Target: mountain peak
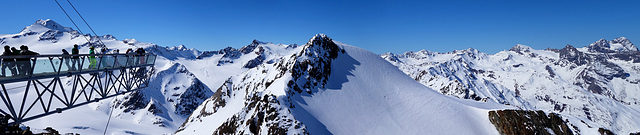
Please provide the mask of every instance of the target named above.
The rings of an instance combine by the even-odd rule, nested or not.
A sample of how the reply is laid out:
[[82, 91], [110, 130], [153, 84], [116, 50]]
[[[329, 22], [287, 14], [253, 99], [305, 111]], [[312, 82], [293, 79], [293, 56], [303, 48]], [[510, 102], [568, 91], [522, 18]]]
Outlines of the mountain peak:
[[320, 33], [318, 34], [317, 34], [311, 39], [320, 38], [327, 38], [328, 36], [324, 34]]
[[326, 41], [331, 41], [333, 40], [326, 35], [324, 34], [317, 34], [309, 40], [308, 44], [323, 43], [328, 42]]
[[611, 44], [618, 44], [622, 45], [622, 48], [620, 48], [624, 51], [638, 51], [638, 49], [633, 43], [632, 44], [630, 40], [625, 37], [620, 37], [618, 38], [617, 38], [611, 41]]
[[610, 41], [608, 41], [604, 39], [601, 39], [591, 44], [587, 47], [590, 51], [595, 52], [608, 53], [619, 52], [623, 52], [638, 51], [637, 47], [630, 42], [626, 37], [620, 37]]
[[47, 19], [45, 20], [40, 19], [35, 22], [35, 23], [28, 27], [41, 26], [43, 26], [42, 27], [54, 30], [63, 31], [61, 32], [73, 31], [73, 29], [68, 27], [63, 26], [50, 19]]
[[250, 45], [257, 45], [262, 44], [266, 44], [266, 42], [260, 41], [256, 39], [254, 39]]
[[183, 51], [185, 50], [189, 50], [188, 49], [185, 45], [181, 44], [181, 45], [173, 47], [171, 47], [171, 49]]
[[517, 44], [517, 45], [513, 47], [510, 49], [508, 50], [510, 51], [522, 53], [523, 52], [530, 52], [528, 51], [532, 50], [532, 48], [528, 46], [520, 44]]
[[576, 48], [569, 44], [568, 44], [562, 49], [573, 49], [571, 50], [575, 49], [576, 49]]
[[597, 41], [595, 42], [598, 43], [605, 43], [609, 42], [605, 39], [604, 38], [600, 39]]
[[617, 38], [612, 41], [617, 42], [629, 41], [626, 37], [619, 37]]

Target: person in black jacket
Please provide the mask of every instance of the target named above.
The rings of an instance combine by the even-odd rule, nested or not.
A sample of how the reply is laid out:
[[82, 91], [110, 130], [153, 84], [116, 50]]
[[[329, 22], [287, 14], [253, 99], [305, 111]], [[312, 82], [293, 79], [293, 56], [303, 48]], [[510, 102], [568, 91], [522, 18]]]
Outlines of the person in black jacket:
[[[17, 74], [15, 64], [15, 59], [13, 58], [3, 58], [2, 60], [1, 77], [6, 77], [6, 68], [8, 67], [11, 72], [12, 76], [14, 76]], [[12, 57], [10, 56], [15, 56], [12, 51], [11, 51], [9, 46], [4, 46], [4, 51], [2, 55], [3, 56], [7, 56]]]
[[[29, 61], [32, 58], [16, 58], [16, 62], [18, 65], [19, 75], [26, 76], [28, 76], [32, 74], [33, 73], [31, 65]], [[31, 56], [38, 55], [40, 54], [29, 50], [27, 46], [22, 45], [20, 48], [21, 49], [20, 54], [22, 56]]]
[[77, 70], [76, 67], [77, 64], [80, 69], [80, 56], [77, 55], [79, 55], [79, 51], [78, 46], [76, 43], [72, 49], [72, 55], [75, 55], [71, 57], [72, 65], [71, 70]]
[[70, 55], [66, 49], [62, 49], [62, 56], [63, 54], [62, 60], [66, 65], [68, 70], [71, 70], [71, 67], [69, 63], [70, 59]]
[[14, 47], [11, 47], [11, 52], [12, 50], [13, 55], [20, 55], [20, 50], [18, 50]]
[[144, 65], [146, 61], [145, 57], [145, 53], [146, 53], [144, 49], [140, 48], [139, 48], [135, 51], [137, 54], [138, 59], [139, 57], [139, 63], [140, 65]]

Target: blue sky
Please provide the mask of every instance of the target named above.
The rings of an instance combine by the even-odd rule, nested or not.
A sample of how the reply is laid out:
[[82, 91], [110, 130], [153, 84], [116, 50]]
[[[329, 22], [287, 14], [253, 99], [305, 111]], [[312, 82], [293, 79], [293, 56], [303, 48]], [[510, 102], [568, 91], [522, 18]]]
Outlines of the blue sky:
[[[633, 42], [640, 41], [640, 37], [637, 33], [640, 29], [640, 1], [593, 1], [573, 0], [569, 1], [531, 0], [504, 1], [498, 0], [482, 1], [478, 0], [462, 1], [407, 1], [403, 0], [361, 1], [352, 0], [336, 1], [230, 0], [219, 1], [207, 0], [198, 1], [194, 0], [179, 1], [175, 0], [115, 0], [105, 1], [83, 0], [70, 0], [99, 35], [111, 34], [120, 40], [128, 38], [134, 38], [140, 41], [154, 43], [164, 46], [174, 46], [183, 44], [190, 48], [196, 48], [200, 50], [217, 50], [229, 46], [237, 48], [248, 44], [254, 39], [270, 42], [288, 44], [303, 44], [316, 33], [325, 33], [335, 40], [366, 49], [375, 53], [415, 51], [423, 49], [440, 52], [472, 48], [491, 54], [502, 50], [506, 50], [517, 44], [528, 45], [536, 49], [553, 48], [562, 48], [567, 44], [582, 47], [602, 38], [609, 40], [622, 36], [629, 38]], [[38, 19], [50, 19], [69, 27], [73, 26], [53, 0], [11, 0], [2, 2], [0, 26], [0, 34], [12, 34], [33, 23]], [[71, 10], [65, 0], [58, 0], [67, 10]], [[79, 27], [86, 33], [90, 31], [84, 24]], [[78, 17], [74, 17], [75, 23], [82, 23]]]

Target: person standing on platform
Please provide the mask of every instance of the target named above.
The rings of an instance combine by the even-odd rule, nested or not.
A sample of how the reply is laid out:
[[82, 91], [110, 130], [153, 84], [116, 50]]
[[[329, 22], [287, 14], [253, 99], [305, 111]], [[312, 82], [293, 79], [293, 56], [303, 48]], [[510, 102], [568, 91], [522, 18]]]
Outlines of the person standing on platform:
[[103, 47], [100, 52], [99, 55], [100, 53], [100, 65], [98, 65], [102, 68], [103, 67], [107, 67], [111, 66], [107, 64], [109, 60], [110, 61], [111, 61], [109, 56], [105, 54], [108, 54], [108, 48], [104, 47]]
[[76, 43], [72, 49], [72, 55], [73, 55], [71, 59], [72, 63], [71, 71], [72, 69], [73, 71], [77, 70], [76, 66], [77, 64], [78, 68], [82, 68], [80, 66], [80, 62], [79, 58], [80, 60], [79, 51], [78, 46]]
[[135, 52], [137, 53], [137, 57], [139, 57], [139, 63], [140, 65], [144, 65], [146, 61], [145, 57], [145, 53], [146, 53], [144, 49], [142, 48], [138, 48]]
[[134, 54], [136, 53], [130, 48], [126, 51], [127, 63], [126, 67], [127, 66], [133, 66], [135, 65], [135, 61], [136, 61]]
[[89, 65], [89, 69], [93, 69], [97, 68], [97, 62], [95, 58], [95, 50], [93, 49], [96, 49], [92, 46], [88, 49], [90, 49], [89, 51], [90, 57], [89, 55], [89, 60], [90, 64]]
[[33, 71], [30, 61], [32, 56], [38, 55], [40, 54], [29, 50], [27, 46], [22, 45], [20, 48], [21, 48], [20, 55], [23, 56], [31, 56], [27, 58], [18, 58], [17, 57], [16, 62], [18, 62], [19, 67], [22, 67], [22, 69], [20, 72], [21, 75], [24, 75], [28, 76], [32, 75]]
[[71, 67], [69, 63], [70, 59], [70, 57], [68, 51], [66, 49], [62, 49], [62, 53], [63, 57], [62, 58], [64, 59], [62, 59], [66, 65], [67, 66], [67, 70], [70, 71], [71, 69]]
[[[9, 69], [11, 72], [11, 76], [15, 76], [17, 73], [15, 65], [15, 59], [13, 58], [3, 58], [2, 60], [1, 77], [6, 77], [6, 68], [10, 68]], [[10, 56], [8, 57], [15, 56], [11, 50], [9, 46], [4, 46], [4, 51], [2, 55], [3, 57]]]
[[119, 49], [114, 49], [112, 53], [113, 54], [117, 54], [115, 55], [113, 55], [114, 60], [114, 64], [113, 67], [118, 67], [122, 66], [120, 63], [119, 58], [118, 60], [119, 55], [116, 55], [119, 54]]

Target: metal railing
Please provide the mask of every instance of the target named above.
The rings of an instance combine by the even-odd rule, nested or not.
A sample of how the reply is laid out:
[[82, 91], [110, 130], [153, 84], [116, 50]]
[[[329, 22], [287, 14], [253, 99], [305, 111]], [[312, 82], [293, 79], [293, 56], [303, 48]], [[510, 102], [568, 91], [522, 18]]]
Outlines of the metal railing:
[[[43, 78], [49, 78], [57, 76], [66, 76], [78, 74], [83, 74], [102, 71], [145, 66], [154, 65], [157, 55], [149, 53], [140, 55], [116, 54], [89, 54], [67, 55], [32, 55], [4, 56], [0, 56], [2, 66], [0, 66], [0, 83], [7, 83], [23, 81], [26, 79]], [[15, 59], [15, 62], [7, 62], [3, 59]]]

